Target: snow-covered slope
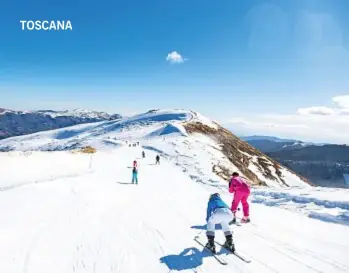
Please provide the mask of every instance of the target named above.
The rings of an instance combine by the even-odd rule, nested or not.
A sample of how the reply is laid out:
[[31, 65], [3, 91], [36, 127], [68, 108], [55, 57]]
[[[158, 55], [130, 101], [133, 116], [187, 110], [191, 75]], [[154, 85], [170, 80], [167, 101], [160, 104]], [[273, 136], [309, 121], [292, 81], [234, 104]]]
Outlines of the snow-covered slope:
[[[290, 186], [303, 187], [309, 186], [305, 180], [281, 166], [232, 134], [227, 130], [198, 113], [184, 110], [153, 110], [146, 113], [118, 120], [107, 121], [80, 125], [18, 137], [11, 138], [0, 141], [0, 150], [5, 151], [15, 150], [24, 151], [33, 150], [54, 151], [71, 149], [90, 145], [98, 149], [107, 149], [124, 145], [128, 142], [141, 142], [145, 148], [157, 151], [176, 163], [183, 171], [187, 171], [194, 180], [225, 187], [227, 180], [233, 171], [237, 171], [243, 174], [254, 185], [266, 185], [274, 187], [286, 187]], [[196, 166], [189, 170], [186, 166]]]
[[90, 171], [89, 167], [90, 163], [92, 164], [90, 155], [81, 153], [63, 152], [20, 152], [14, 151], [16, 152], [0, 153], [0, 161], [1, 165], [0, 172], [0, 190], [5, 190], [30, 184], [31, 183], [39, 183], [47, 181], [55, 180], [59, 178], [64, 178], [77, 176]]
[[[180, 134], [163, 142], [163, 135], [156, 140], [152, 136], [146, 144], [146, 159], [138, 159], [143, 149], [126, 145], [113, 149], [100, 150], [91, 156], [68, 152], [17, 152], [3, 153], [0, 159], [0, 166], [6, 166], [6, 170], [0, 168], [0, 185], [4, 186], [0, 192], [0, 272], [13, 273], [118, 273], [137, 272], [141, 273], [196, 272], [292, 273], [296, 272], [309, 273], [321, 272], [342, 273], [349, 271], [349, 230], [347, 226], [328, 223], [306, 217], [302, 214], [256, 203], [251, 204], [251, 223], [240, 227], [233, 226], [235, 243], [237, 250], [252, 260], [249, 265], [223, 251], [218, 254], [229, 262], [227, 266], [220, 265], [192, 239], [198, 234], [204, 239], [206, 208], [209, 194], [215, 191], [220, 192], [226, 202], [230, 203], [232, 198], [227, 192], [226, 187], [215, 188], [205, 183], [194, 183], [182, 167], [191, 172], [197, 167], [204, 172], [212, 167], [208, 161], [205, 166], [198, 158], [206, 158], [222, 155], [215, 140], [205, 136], [185, 137]], [[134, 159], [139, 160], [139, 185], [130, 185], [131, 165]], [[158, 149], [163, 155], [160, 165], [153, 165]], [[159, 126], [151, 130], [139, 129], [139, 136], [147, 136]], [[217, 230], [217, 240], [223, 242], [224, 238], [221, 230]], [[198, 171], [197, 178], [205, 182], [206, 174]], [[169, 155], [178, 148], [177, 159]], [[85, 127], [78, 130], [86, 134], [90, 130]], [[129, 131], [120, 132], [126, 139]], [[179, 142], [187, 141], [186, 146]]]

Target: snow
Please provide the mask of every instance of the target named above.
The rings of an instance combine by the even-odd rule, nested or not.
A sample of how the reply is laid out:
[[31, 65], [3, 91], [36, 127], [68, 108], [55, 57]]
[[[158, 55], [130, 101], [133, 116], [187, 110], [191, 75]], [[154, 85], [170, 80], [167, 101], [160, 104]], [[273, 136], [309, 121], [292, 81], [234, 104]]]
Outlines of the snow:
[[18, 114], [26, 114], [31, 113], [36, 114], [47, 115], [53, 118], [55, 118], [65, 116], [66, 116], [89, 119], [108, 119], [112, 116], [110, 114], [103, 112], [94, 111], [86, 109], [80, 108], [76, 108], [78, 109], [59, 111], [48, 110], [30, 111], [16, 111], [5, 109], [1, 109], [5, 111], [0, 111], [0, 115], [3, 114], [9, 113]]
[[272, 167], [272, 162], [267, 158], [263, 158], [268, 162], [269, 166], [270, 164], [269, 169], [273, 175], [276, 179], [275, 180], [269, 179], [266, 178], [263, 171], [262, 172], [258, 166], [258, 156], [252, 156], [246, 153], [244, 153], [249, 159], [249, 170], [250, 170], [255, 173], [260, 180], [265, 182], [267, 186], [277, 188], [292, 187], [310, 188], [310, 185], [305, 183], [301, 180], [299, 176], [295, 175], [285, 168], [281, 166], [280, 173], [281, 171], [283, 181], [281, 181], [281, 180], [278, 175], [277, 175], [274, 167]]
[[297, 189], [293, 188], [289, 189], [279, 189], [277, 190], [268, 188], [264, 189], [257, 189], [253, 190], [254, 200], [251, 202], [264, 204], [268, 206], [278, 206], [290, 210], [297, 211], [312, 218], [315, 218], [322, 221], [349, 225], [349, 190], [345, 189], [336, 189], [316, 187], [305, 188]]
[[148, 137], [162, 136], [167, 135], [176, 134], [182, 136], [187, 136], [187, 133], [184, 127], [180, 125], [179, 125], [168, 124], [163, 127], [149, 134]]
[[312, 187], [308, 184], [305, 184], [303, 180], [301, 180], [299, 176], [293, 174], [292, 172], [285, 168], [281, 168], [282, 177], [284, 181], [285, 184], [293, 188], [302, 188], [309, 189]]
[[193, 114], [193, 121], [196, 121], [201, 123], [214, 129], [216, 129], [219, 127], [216, 124], [206, 117], [197, 112], [192, 112]]
[[89, 166], [90, 166], [91, 156], [87, 154], [68, 152], [53, 152], [49, 153], [45, 152], [18, 152], [0, 153], [0, 160], [1, 164], [0, 173], [0, 190], [3, 191], [28, 184], [39, 183], [66, 177], [74, 177], [90, 171]]
[[[1, 153], [0, 165], [13, 170], [1, 170], [0, 175], [2, 186], [5, 180], [7, 189], [0, 192], [0, 272], [12, 273], [113, 272], [147, 272], [156, 273], [173, 271], [190, 272], [283, 272], [349, 272], [349, 226], [330, 223], [307, 217], [302, 213], [256, 203], [251, 204], [252, 223], [233, 228], [236, 248], [253, 261], [247, 264], [232, 256], [223, 255], [229, 264], [224, 267], [204, 252], [193, 239], [199, 232], [204, 239], [205, 217], [208, 195], [214, 191], [219, 191], [226, 202], [231, 203], [231, 197], [224, 187], [216, 187], [205, 178], [210, 174], [211, 163], [203, 162], [209, 154], [214, 162], [220, 154], [219, 146], [210, 139], [200, 136], [189, 138], [168, 135], [165, 142], [161, 136], [140, 143], [146, 147], [146, 159], [140, 159], [142, 147], [117, 146], [99, 151], [92, 156], [92, 164], [87, 163], [90, 156], [67, 152], [34, 152], [28, 155], [19, 152]], [[306, 191], [320, 200], [324, 199], [340, 201], [345, 195], [336, 190], [313, 188]], [[135, 158], [139, 161], [139, 185], [130, 184], [132, 163]], [[157, 152], [162, 152], [161, 166], [153, 165]], [[306, 189], [283, 190], [287, 194], [305, 193]], [[202, 183], [195, 183], [188, 174], [194, 172]], [[223, 241], [223, 233], [218, 229], [217, 240]], [[196, 156], [191, 157], [186, 154], [189, 148]], [[53, 169], [57, 161], [63, 164]], [[34, 178], [41, 183], [32, 183]], [[273, 193], [270, 188], [263, 191]], [[180, 141], [187, 141], [186, 146]], [[183, 172], [183, 166], [188, 170]]]
[[111, 115], [107, 113], [103, 112], [99, 112], [81, 108], [77, 108], [77, 109], [61, 111], [44, 110], [38, 111], [33, 111], [29, 113], [39, 113], [45, 115], [51, 116], [53, 118], [64, 116], [68, 116], [80, 118], [93, 119], [93, 118], [98, 119], [109, 119]]
[[[196, 112], [179, 109], [174, 110], [152, 110], [145, 113], [116, 120], [78, 125], [60, 129], [0, 140], [0, 151], [62, 151], [90, 145], [99, 150], [106, 150], [125, 145], [132, 142], [150, 143], [149, 148], [155, 143], [164, 150], [171, 149], [168, 153], [180, 168], [187, 173], [194, 181], [214, 184], [218, 187], [227, 186], [225, 182], [212, 171], [223, 167], [227, 170], [240, 172], [239, 168], [229, 161], [223, 153], [220, 144], [204, 135], [188, 135], [184, 127], [187, 122], [199, 122], [216, 130], [219, 126], [202, 115]], [[308, 185], [286, 169], [282, 170], [283, 176], [287, 178], [287, 183], [279, 179], [273, 166], [268, 167], [276, 179], [268, 178], [262, 168], [258, 164], [257, 159], [247, 154], [251, 161], [250, 168], [263, 182], [272, 187], [285, 187], [289, 186], [296, 187], [306, 186]], [[194, 166], [189, 168], [186, 166]]]
[[[207, 135], [199, 134], [188, 135], [183, 125], [188, 122], [199, 122], [216, 129], [218, 125], [196, 112], [183, 110], [154, 110], [146, 113], [116, 120], [81, 125], [1, 140], [0, 150], [15, 150], [0, 153], [0, 265], [0, 272], [12, 273], [127, 272], [147, 272], [151, 273], [175, 271], [190, 272], [332, 272], [349, 272], [349, 190], [311, 187], [285, 168], [281, 169], [284, 181], [267, 179], [258, 165], [258, 158], [244, 153], [250, 160], [250, 169], [270, 187], [253, 189], [251, 208], [252, 223], [238, 227], [234, 226], [234, 239], [238, 251], [250, 257], [253, 263], [247, 264], [232, 256], [226, 256], [229, 266], [221, 266], [192, 239], [199, 233], [204, 239], [206, 205], [210, 194], [218, 191], [228, 204], [232, 198], [227, 191], [227, 182], [215, 174], [213, 169], [219, 166], [232, 172], [239, 169], [222, 153], [222, 146]], [[132, 161], [136, 159], [139, 163], [139, 185], [130, 185]], [[98, 148], [94, 155], [73, 152], [67, 150], [88, 145]], [[154, 165], [156, 154], [161, 154], [161, 166]], [[217, 230], [217, 239], [223, 242], [222, 232]], [[143, 149], [147, 155], [145, 159], [140, 159]], [[275, 169], [270, 165], [269, 170], [276, 177]], [[132, 147], [135, 142], [140, 142], [140, 146]]]
[[219, 188], [224, 188], [228, 183], [216, 175], [212, 171], [213, 165], [219, 163], [227, 168], [231, 168], [232, 164], [228, 160], [220, 151], [220, 147], [211, 139], [202, 135], [196, 135], [189, 138], [183, 137], [170, 137], [146, 140], [141, 143], [146, 150], [154, 151], [160, 154], [188, 176], [194, 181], [207, 186], [211, 186]]
[[108, 121], [77, 125], [65, 128], [22, 136], [5, 139], [0, 141], [0, 150], [17, 150], [21, 151], [36, 150], [60, 150], [67, 149], [78, 146], [79, 147], [89, 145], [97, 145], [99, 148], [105, 144], [105, 140], [111, 138], [119, 140], [127, 140], [139, 138], [139, 139], [149, 137], [150, 134], [157, 130], [161, 130], [167, 123], [172, 123], [173, 128], [175, 127], [182, 132], [184, 131], [176, 124], [190, 120], [192, 117], [190, 111], [174, 110], [172, 111], [164, 111], [150, 112], [119, 120]]

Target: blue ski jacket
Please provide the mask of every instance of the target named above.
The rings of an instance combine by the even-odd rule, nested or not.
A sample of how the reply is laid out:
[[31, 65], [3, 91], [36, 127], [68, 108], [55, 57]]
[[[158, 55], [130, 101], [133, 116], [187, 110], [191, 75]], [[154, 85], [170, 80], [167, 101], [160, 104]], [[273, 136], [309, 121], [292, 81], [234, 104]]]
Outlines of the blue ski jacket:
[[209, 219], [216, 209], [221, 208], [229, 208], [227, 204], [218, 196], [215, 196], [211, 197], [208, 203], [207, 212], [206, 221], [207, 223]]

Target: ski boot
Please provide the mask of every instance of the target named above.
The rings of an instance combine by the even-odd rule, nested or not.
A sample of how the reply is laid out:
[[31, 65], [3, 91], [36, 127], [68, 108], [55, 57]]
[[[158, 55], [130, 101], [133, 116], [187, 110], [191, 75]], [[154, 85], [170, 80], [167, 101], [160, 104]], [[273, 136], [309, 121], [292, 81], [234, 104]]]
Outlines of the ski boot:
[[233, 220], [232, 219], [229, 223], [229, 225], [236, 224], [236, 217], [234, 217]]
[[251, 222], [249, 217], [243, 217], [241, 221], [241, 223], [250, 223]]
[[216, 251], [214, 241], [214, 236], [207, 235], [209, 236], [207, 236], [208, 240], [208, 241], [205, 247], [209, 249], [212, 253], [216, 253]]
[[235, 252], [235, 244], [234, 246], [232, 235], [227, 235], [226, 238], [226, 240], [223, 246], [223, 247], [228, 249], [232, 252]]

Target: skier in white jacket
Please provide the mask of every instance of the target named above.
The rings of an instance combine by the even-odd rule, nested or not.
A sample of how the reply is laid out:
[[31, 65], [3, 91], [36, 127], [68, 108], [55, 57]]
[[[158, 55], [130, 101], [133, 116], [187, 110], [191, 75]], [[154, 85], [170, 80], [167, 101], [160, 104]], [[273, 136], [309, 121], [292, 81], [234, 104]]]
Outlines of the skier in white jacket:
[[224, 247], [227, 248], [233, 252], [235, 251], [235, 247], [233, 243], [233, 235], [229, 225], [229, 223], [234, 218], [233, 214], [227, 204], [221, 199], [219, 194], [215, 193], [210, 196], [207, 209], [207, 214], [206, 218], [207, 224], [207, 229], [206, 233], [208, 240], [206, 247], [214, 253], [216, 252], [215, 247], [214, 241], [215, 235], [215, 224], [221, 224], [224, 234], [226, 238], [226, 242], [224, 243]]

